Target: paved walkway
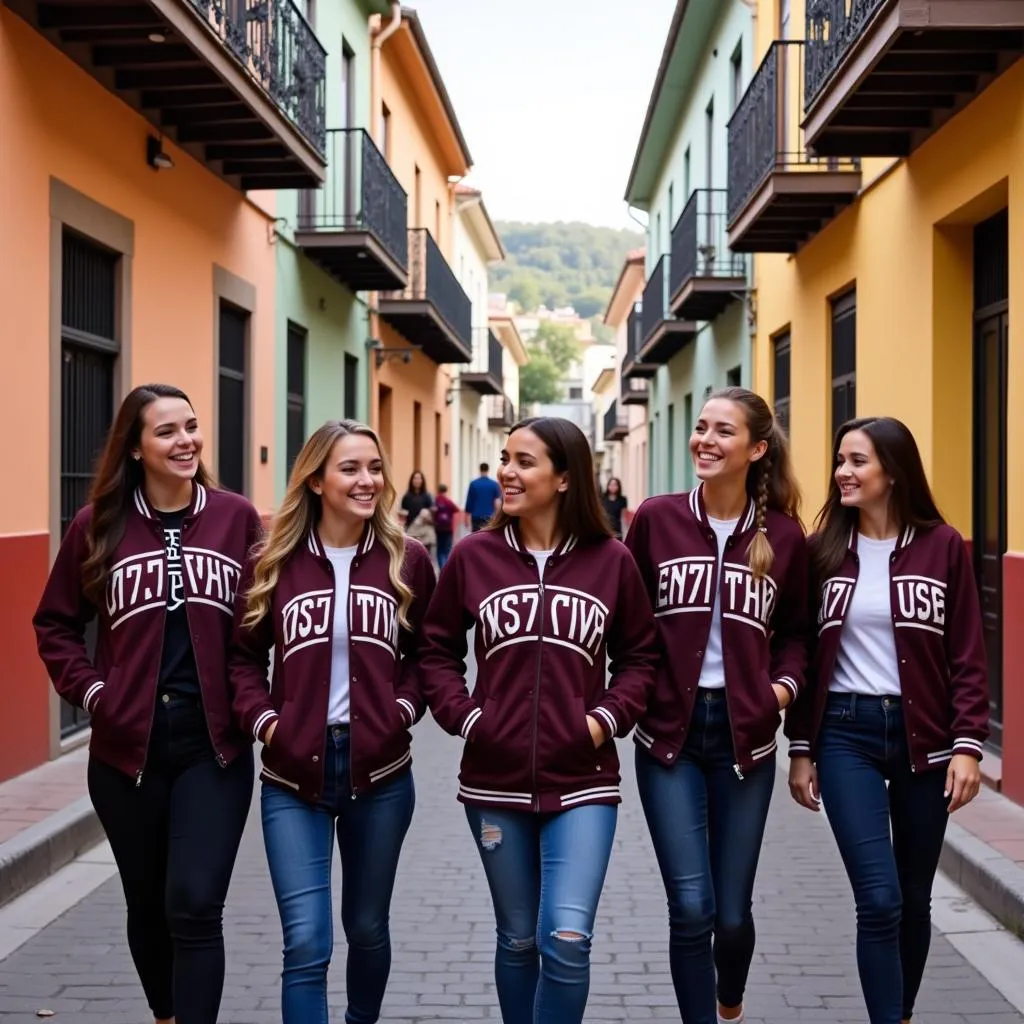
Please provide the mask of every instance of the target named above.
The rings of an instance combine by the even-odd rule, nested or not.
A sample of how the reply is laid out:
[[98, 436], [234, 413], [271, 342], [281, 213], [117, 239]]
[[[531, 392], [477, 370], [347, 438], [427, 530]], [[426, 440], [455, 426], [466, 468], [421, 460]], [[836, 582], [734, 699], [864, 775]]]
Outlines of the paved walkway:
[[[485, 884], [454, 789], [459, 747], [428, 720], [418, 728], [416, 741], [417, 813], [403, 856], [393, 911], [394, 965], [383, 1020], [389, 1024], [449, 1021], [497, 1020], [492, 980], [493, 924]], [[853, 959], [853, 916], [844, 875], [824, 820], [799, 809], [788, 798], [780, 777], [757, 889], [758, 946], [748, 998], [750, 1024], [844, 1024], [864, 1021]], [[109, 879], [0, 962], [0, 1019], [6, 1024], [29, 1024], [41, 1009], [55, 1012], [54, 1020], [88, 1024], [145, 1024], [149, 1019], [124, 942], [122, 898], [116, 877]], [[588, 1021], [678, 1021], [667, 966], [664, 899], [626, 756], [626, 796], [598, 924]], [[222, 1024], [277, 1024], [281, 932], [266, 873], [258, 820], [252, 817], [232, 885], [227, 921], [229, 971], [222, 1015]], [[1014, 1024], [1024, 1020], [943, 936], [937, 934], [916, 1020], [924, 1024]], [[343, 940], [339, 937], [331, 983], [334, 1021], [343, 1016]], [[1024, 949], [1001, 933], [1019, 972], [1024, 976]], [[968, 923], [956, 941], [976, 942]]]

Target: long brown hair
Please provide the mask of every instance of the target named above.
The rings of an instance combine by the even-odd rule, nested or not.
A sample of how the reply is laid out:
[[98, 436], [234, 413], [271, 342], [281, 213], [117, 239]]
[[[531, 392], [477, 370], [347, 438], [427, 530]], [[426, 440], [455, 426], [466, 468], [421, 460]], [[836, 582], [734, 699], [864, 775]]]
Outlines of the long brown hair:
[[256, 553], [253, 581], [246, 594], [246, 609], [242, 626], [252, 627], [269, 612], [272, 594], [277, 585], [281, 569], [292, 553], [319, 521], [323, 501], [309, 486], [310, 479], [321, 476], [335, 444], [343, 437], [357, 435], [368, 437], [375, 444], [381, 459], [384, 488], [370, 521], [389, 555], [389, 579], [399, 599], [399, 623], [408, 627], [407, 614], [414, 595], [401, 576], [405, 552], [404, 534], [392, 517], [396, 493], [388, 460], [377, 434], [367, 425], [351, 420], [331, 420], [323, 424], [307, 441], [295, 461], [281, 506], [272, 521], [269, 534]]
[[[135, 387], [124, 399], [108, 433], [89, 495], [92, 514], [87, 533], [88, 555], [81, 568], [82, 591], [93, 603], [99, 605], [103, 598], [110, 556], [124, 535], [129, 507], [136, 489], [144, 485], [145, 473], [142, 461], [133, 459], [130, 453], [140, 445], [144, 410], [159, 398], [178, 398], [193, 406], [186, 393], [174, 386], [158, 382]], [[217, 486], [211, 475], [200, 460], [194, 478], [195, 482], [209, 488]]]
[[767, 448], [763, 456], [749, 465], [746, 478], [746, 492], [755, 502], [755, 526], [757, 531], [749, 547], [748, 563], [755, 580], [768, 575], [774, 560], [774, 553], [767, 531], [767, 510], [779, 511], [800, 522], [801, 493], [793, 471], [787, 436], [765, 400], [759, 395], [745, 388], [731, 386], [713, 392], [706, 401], [721, 399], [735, 403], [742, 408], [752, 443], [766, 442]]
[[[538, 436], [543, 443], [556, 471], [568, 475], [568, 488], [560, 497], [557, 521], [563, 541], [574, 535], [581, 544], [614, 536], [603, 511], [595, 477], [591, 450], [586, 437], [577, 425], [566, 419], [558, 417], [533, 417], [521, 420], [509, 430], [509, 436], [521, 429], [529, 429]], [[487, 529], [502, 529], [516, 518], [499, 509], [488, 523]]]
[[911, 431], [902, 421], [891, 417], [867, 417], [847, 421], [837, 429], [833, 447], [830, 482], [827, 497], [815, 520], [815, 535], [812, 551], [815, 570], [819, 579], [824, 579], [839, 569], [846, 555], [852, 531], [858, 527], [859, 509], [842, 505], [840, 488], [835, 478], [840, 446], [845, 436], [853, 431], [861, 431], [870, 439], [883, 470], [893, 481], [890, 502], [899, 527], [932, 528], [945, 522], [932, 494], [917, 444]]

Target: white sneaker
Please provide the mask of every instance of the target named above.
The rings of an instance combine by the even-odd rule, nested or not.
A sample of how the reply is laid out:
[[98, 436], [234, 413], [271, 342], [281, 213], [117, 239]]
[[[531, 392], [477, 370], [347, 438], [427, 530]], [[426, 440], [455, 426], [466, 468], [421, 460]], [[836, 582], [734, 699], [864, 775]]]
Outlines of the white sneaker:
[[745, 1020], [745, 1014], [742, 1009], [738, 1017], [732, 1018], [723, 1018], [720, 1013], [716, 1013], [719, 1024], [742, 1024]]

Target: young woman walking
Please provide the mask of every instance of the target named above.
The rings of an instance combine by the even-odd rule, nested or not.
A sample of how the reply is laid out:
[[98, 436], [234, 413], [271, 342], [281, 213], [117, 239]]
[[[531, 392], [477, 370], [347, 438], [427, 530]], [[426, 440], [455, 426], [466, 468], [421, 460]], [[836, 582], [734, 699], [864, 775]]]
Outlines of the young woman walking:
[[755, 945], [752, 892], [775, 776], [776, 733], [782, 709], [798, 695], [805, 674], [807, 621], [807, 555], [786, 439], [763, 398], [732, 386], [712, 395], [702, 408], [689, 443], [698, 485], [692, 492], [648, 499], [637, 511], [625, 540], [639, 566], [655, 611], [663, 650], [654, 697], [635, 731], [637, 782], [669, 901], [671, 972], [683, 1024], [743, 1020], [743, 996]]
[[820, 794], [852, 885], [857, 909], [857, 958], [870, 1024], [896, 1024], [910, 1020], [931, 943], [930, 898], [949, 814], [971, 801], [979, 791], [981, 750], [988, 733], [987, 665], [975, 579], [962, 537], [944, 521], [933, 499], [914, 437], [901, 421], [884, 417], [852, 420], [838, 430], [833, 453], [833, 477], [811, 544], [818, 610], [818, 639], [810, 686], [788, 715], [791, 795], [803, 806], [818, 811]]
[[616, 477], [610, 477], [601, 498], [602, 506], [608, 519], [613, 534], [616, 538], [621, 540], [623, 535], [623, 515], [628, 507], [628, 499], [623, 495], [621, 481]]
[[[221, 914], [252, 794], [253, 769], [251, 742], [233, 721], [227, 677], [227, 662], [236, 590], [249, 551], [262, 530], [256, 510], [243, 497], [216, 489], [202, 463], [203, 439], [191, 402], [178, 387], [156, 384], [135, 388], [123, 401], [109, 434], [87, 506], [75, 516], [62, 543], [34, 619], [40, 655], [59, 695], [92, 715], [87, 787], [111, 846], [126, 897], [128, 944], [152, 1013], [158, 1022], [216, 1024], [226, 967]], [[93, 618], [99, 621], [95, 654], [89, 654], [84, 631]]]
[[[342, 923], [348, 943], [346, 1024], [371, 1024], [378, 1020], [392, 960], [388, 916], [401, 846], [412, 818], [414, 802], [409, 729], [423, 713], [416, 659], [417, 630], [436, 580], [429, 556], [420, 543], [404, 535], [392, 518], [395, 492], [385, 454], [370, 427], [345, 420], [328, 422], [313, 434], [296, 459], [286, 494], [239, 602], [231, 675], [235, 709], [245, 728], [264, 743], [261, 806], [265, 847], [284, 934], [282, 1010], [284, 1024], [328, 1024], [327, 973], [333, 949], [331, 866], [336, 835], [342, 866]], [[268, 659], [274, 649], [273, 681], [268, 690]]]
[[[619, 800], [619, 767], [613, 736], [627, 733], [644, 707], [653, 681], [656, 650], [654, 620], [636, 567], [622, 545], [613, 539], [599, 503], [588, 442], [578, 427], [562, 418], [525, 419], [510, 430], [497, 478], [503, 492], [503, 508], [488, 527], [460, 541], [442, 573], [425, 624], [424, 680], [429, 707], [442, 728], [465, 739], [459, 792], [491, 891], [497, 925], [496, 982], [504, 1024], [580, 1024], [588, 998], [591, 936], [611, 849]], [[474, 624], [477, 677], [472, 697], [466, 688], [467, 631]], [[610, 681], [606, 690], [606, 659], [610, 659]]]

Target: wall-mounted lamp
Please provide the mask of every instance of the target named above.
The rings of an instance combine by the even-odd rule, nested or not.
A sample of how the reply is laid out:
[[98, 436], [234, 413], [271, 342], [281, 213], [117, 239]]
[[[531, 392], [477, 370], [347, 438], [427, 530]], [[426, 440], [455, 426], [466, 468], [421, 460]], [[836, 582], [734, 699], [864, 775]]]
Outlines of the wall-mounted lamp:
[[175, 165], [173, 159], [162, 149], [162, 139], [152, 136], [147, 136], [147, 149], [146, 153], [147, 163], [151, 168], [158, 171], [173, 169]]
[[367, 349], [375, 352], [375, 364], [378, 369], [388, 360], [397, 358], [406, 364], [411, 363], [413, 354], [423, 347], [417, 345], [406, 347], [386, 347], [377, 339], [367, 339]]

